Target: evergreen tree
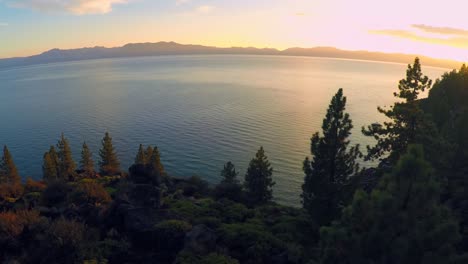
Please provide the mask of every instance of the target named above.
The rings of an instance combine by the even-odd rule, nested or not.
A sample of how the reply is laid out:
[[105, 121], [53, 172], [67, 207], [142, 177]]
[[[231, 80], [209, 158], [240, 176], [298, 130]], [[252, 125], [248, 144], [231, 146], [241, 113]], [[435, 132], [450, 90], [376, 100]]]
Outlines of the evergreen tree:
[[359, 169], [356, 159], [361, 156], [358, 145], [350, 148], [349, 147], [350, 142], [348, 138], [353, 127], [349, 114], [345, 113], [346, 105], [346, 97], [343, 96], [343, 90], [340, 88], [332, 99], [322, 124], [322, 129], [323, 137], [316, 133], [311, 137], [311, 153], [314, 157], [310, 161], [308, 157], [304, 162], [303, 167], [305, 175], [302, 198], [303, 206], [313, 217], [320, 225], [328, 224], [340, 214], [342, 208], [347, 202], [347, 195], [354, 190], [349, 190], [350, 186], [350, 177], [356, 174]]
[[87, 142], [84, 142], [82, 147], [80, 165], [80, 170], [82, 170], [85, 174], [89, 176], [93, 174], [95, 169], [94, 166], [94, 162], [92, 158], [92, 154], [86, 143]]
[[49, 181], [58, 180], [59, 159], [56, 151], [54, 146], [51, 146], [49, 150], [49, 151], [44, 154], [43, 167], [42, 165], [43, 173], [43, 178], [45, 181]]
[[146, 163], [148, 163], [152, 160], [151, 159], [153, 152], [153, 148], [152, 146], [148, 146], [145, 152], [145, 155]]
[[72, 154], [68, 139], [65, 138], [63, 132], [60, 139], [57, 144], [59, 162], [58, 171], [58, 177], [61, 179], [65, 180], [69, 180], [74, 178], [75, 174], [76, 165], [72, 157]]
[[[440, 203], [440, 191], [438, 183], [429, 164], [424, 160], [422, 147], [418, 145], [408, 147], [408, 153], [402, 156], [392, 173], [384, 176], [376, 189], [370, 194], [360, 191], [356, 192], [352, 204], [344, 210], [340, 221], [336, 222], [331, 226], [321, 228], [322, 263], [370, 264], [377, 263], [400, 263], [404, 264], [421, 263], [452, 263], [455, 259], [455, 245], [459, 239], [458, 226], [448, 209]], [[467, 263], [458, 259], [459, 263]]]
[[139, 147], [138, 153], [137, 153], [134, 164], [139, 164], [144, 165], [148, 163], [146, 158], [146, 154], [142, 144], [140, 144]]
[[242, 190], [242, 186], [237, 178], [238, 174], [233, 163], [229, 161], [224, 166], [223, 170], [221, 170], [221, 175], [222, 179], [220, 183], [216, 185], [215, 192], [215, 196], [219, 199], [223, 199], [227, 198], [233, 201], [240, 202], [245, 200]]
[[417, 140], [424, 131], [423, 127], [427, 126], [424, 114], [420, 108], [420, 103], [417, 99], [419, 94], [424, 91], [431, 88], [432, 82], [429, 78], [422, 73], [419, 58], [416, 58], [413, 65], [408, 65], [405, 79], [400, 80], [398, 88], [399, 92], [393, 95], [400, 100], [387, 110], [378, 106], [378, 111], [386, 116], [390, 121], [382, 124], [376, 123], [362, 129], [363, 134], [374, 138], [378, 141], [375, 147], [367, 146], [368, 154], [366, 159], [376, 159], [385, 157], [390, 154], [389, 159], [393, 164], [406, 149], [408, 144], [417, 143], [425, 143]]
[[11, 154], [8, 149], [6, 145], [5, 145], [3, 149], [3, 156], [0, 163], [0, 183], [13, 184], [17, 184], [21, 182], [21, 179], [19, 175], [18, 171], [14, 162]]
[[239, 182], [237, 178], [238, 174], [238, 172], [236, 172], [234, 164], [230, 161], [224, 165], [224, 167], [222, 171], [221, 170], [222, 182], [220, 183], [238, 184]]
[[258, 204], [267, 202], [272, 199], [272, 187], [275, 183], [272, 179], [273, 169], [266, 155], [262, 146], [256, 154], [255, 158], [251, 159], [245, 178], [245, 187], [247, 191], [247, 195], [252, 202]]
[[162, 178], [165, 174], [164, 166], [163, 165], [160, 158], [160, 153], [157, 147], [154, 147], [151, 158], [148, 165], [149, 165], [152, 175], [157, 178], [158, 182], [161, 176]]
[[120, 173], [120, 163], [112, 143], [112, 139], [109, 134], [107, 131], [102, 141], [102, 147], [99, 153], [101, 160], [99, 164], [100, 168], [100, 173], [104, 175], [114, 175]]

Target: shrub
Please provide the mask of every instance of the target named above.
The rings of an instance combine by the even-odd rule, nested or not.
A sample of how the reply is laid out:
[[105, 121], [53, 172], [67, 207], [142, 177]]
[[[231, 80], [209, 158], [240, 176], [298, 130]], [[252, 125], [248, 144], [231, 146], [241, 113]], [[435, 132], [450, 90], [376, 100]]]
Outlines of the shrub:
[[78, 202], [91, 204], [95, 205], [106, 204], [110, 202], [111, 198], [109, 194], [104, 187], [100, 184], [94, 181], [85, 181], [80, 183], [77, 187], [77, 192], [76, 194]]
[[218, 212], [212, 209], [213, 201], [210, 199], [203, 199], [198, 201], [184, 200], [174, 200], [170, 201], [169, 206], [169, 212], [174, 216], [186, 219], [191, 219], [189, 220], [196, 219], [202, 217], [214, 217], [218, 216]]
[[24, 188], [25, 189], [25, 193], [36, 192], [41, 192], [45, 190], [47, 186], [43, 181], [34, 181], [33, 179], [29, 178], [27, 178]]
[[155, 233], [157, 237], [157, 243], [156, 247], [161, 253], [159, 260], [164, 263], [171, 263], [175, 258], [178, 252], [183, 248], [185, 235], [192, 227], [188, 222], [177, 220], [167, 220], [157, 224], [155, 227]]
[[242, 224], [226, 224], [221, 226], [220, 231], [222, 244], [229, 248], [232, 256], [238, 259], [243, 263], [272, 263], [272, 257], [279, 255], [287, 251], [286, 246], [278, 239], [266, 230], [265, 226], [248, 223], [244, 223]]
[[215, 191], [215, 195], [216, 199], [223, 199], [223, 198], [231, 200], [237, 202], [241, 202], [245, 200], [244, 194], [241, 185], [236, 183], [221, 183], [216, 186]]
[[9, 211], [0, 213], [0, 237], [3, 238], [11, 237], [15, 237], [19, 235], [23, 232], [24, 227], [36, 223], [40, 220], [39, 211], [19, 210], [21, 211], [13, 212]]
[[70, 192], [72, 191], [73, 187], [65, 182], [61, 181], [55, 181], [48, 184], [48, 185], [46, 189], [42, 192], [42, 202], [47, 206], [56, 206], [65, 203]]
[[22, 185], [18, 183], [14, 183], [16, 184], [0, 184], [0, 199], [1, 201], [5, 201], [11, 203], [13, 203], [20, 199], [24, 192], [24, 189]]
[[197, 256], [192, 253], [184, 251], [180, 252], [182, 253], [179, 253], [175, 262], [177, 264], [240, 264], [237, 260], [225, 255], [220, 254], [216, 253], [211, 253], [205, 256]]

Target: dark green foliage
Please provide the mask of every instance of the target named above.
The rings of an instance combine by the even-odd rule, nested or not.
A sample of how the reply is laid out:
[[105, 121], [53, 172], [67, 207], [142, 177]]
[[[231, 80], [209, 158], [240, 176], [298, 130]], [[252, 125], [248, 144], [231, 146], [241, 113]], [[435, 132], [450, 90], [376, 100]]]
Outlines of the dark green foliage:
[[[448, 151], [444, 149], [436, 149], [427, 157], [434, 157], [431, 161], [446, 182], [443, 198], [450, 206], [456, 215], [460, 220], [460, 227], [463, 239], [460, 248], [464, 251], [468, 251], [468, 209], [468, 194], [467, 190], [468, 184], [468, 108], [466, 103], [468, 99], [468, 69], [464, 64], [460, 69], [444, 74], [440, 80], [437, 80], [430, 92], [429, 96], [423, 105], [424, 110], [432, 116], [442, 136], [449, 142], [451, 147]], [[444, 162], [442, 164], [436, 163], [438, 161]]]
[[18, 171], [11, 155], [6, 145], [3, 149], [3, 154], [2, 158], [0, 162], [0, 184], [16, 184], [20, 183], [21, 179], [19, 175]]
[[174, 263], [179, 264], [240, 264], [237, 260], [225, 255], [220, 254], [216, 253], [212, 253], [205, 256], [198, 256], [188, 252], [181, 252], [177, 257], [176, 262]]
[[229, 161], [225, 164], [223, 169], [221, 172], [222, 179], [221, 183], [237, 183], [239, 182], [237, 178], [238, 174], [238, 172], [236, 172], [235, 167], [233, 163]]
[[408, 65], [405, 79], [400, 80], [398, 88], [399, 92], [393, 95], [401, 101], [396, 102], [390, 109], [386, 110], [379, 107], [377, 110], [391, 120], [382, 124], [376, 123], [361, 129], [364, 135], [372, 137], [377, 140], [377, 144], [373, 147], [367, 146], [368, 152], [367, 159], [375, 159], [384, 158], [388, 155], [391, 162], [395, 162], [411, 143], [422, 143], [419, 136], [428, 131], [424, 131], [424, 127], [427, 126], [424, 114], [420, 108], [420, 103], [417, 99], [419, 94], [424, 91], [431, 88], [432, 81], [426, 76], [422, 74], [419, 58], [416, 58], [413, 65]]
[[94, 175], [94, 162], [92, 158], [92, 154], [87, 145], [86, 142], [84, 142], [82, 147], [80, 165], [80, 170], [86, 175], [91, 176], [93, 173]]
[[61, 181], [52, 181], [54, 182], [49, 182], [46, 189], [42, 192], [42, 203], [47, 206], [55, 206], [63, 204], [67, 202], [68, 195], [70, 194], [73, 189], [70, 185], [65, 182]]
[[100, 150], [99, 154], [101, 159], [99, 163], [100, 169], [100, 173], [103, 175], [115, 175], [120, 173], [120, 163], [118, 159], [117, 155], [112, 143], [112, 139], [107, 131], [102, 141], [102, 147]]
[[167, 220], [160, 223], [155, 226], [155, 232], [157, 235], [157, 249], [162, 252], [162, 256], [159, 256], [159, 258], [162, 262], [169, 263], [174, 259], [179, 251], [183, 249], [185, 234], [191, 230], [192, 226], [188, 223], [184, 221], [176, 220]]
[[61, 137], [57, 144], [57, 148], [58, 150], [57, 154], [59, 162], [58, 165], [58, 178], [62, 180], [73, 180], [75, 177], [76, 172], [75, 174], [76, 165], [74, 161], [73, 161], [71, 149], [69, 144], [68, 139], [65, 138], [63, 132], [61, 136]]
[[313, 156], [312, 160], [306, 159], [303, 166], [305, 174], [305, 179], [302, 187], [303, 191], [302, 197], [303, 201], [303, 206], [320, 225], [328, 224], [339, 215], [342, 207], [347, 203], [349, 194], [352, 193], [350, 182], [350, 178], [358, 172], [359, 168], [357, 160], [361, 155], [359, 150], [359, 146], [349, 147], [350, 143], [348, 137], [351, 135], [352, 123], [348, 113], [345, 113], [346, 105], [346, 97], [343, 96], [343, 90], [339, 89], [335, 96], [332, 99], [325, 118], [322, 124], [322, 129], [323, 137], [316, 133], [312, 136], [311, 143], [311, 153]]
[[223, 170], [221, 172], [222, 181], [216, 187], [215, 194], [218, 199], [225, 198], [235, 201], [243, 201], [244, 199], [241, 185], [237, 177], [239, 173], [235, 169], [234, 164], [229, 161], [224, 166]]
[[245, 186], [247, 193], [248, 198], [255, 204], [259, 204], [267, 202], [272, 199], [272, 188], [275, 183], [272, 178], [273, 170], [264, 151], [263, 147], [260, 147], [255, 157], [251, 160], [245, 176]]
[[161, 161], [160, 157], [160, 153], [158, 148], [156, 147], [155, 146], [151, 152], [151, 156], [148, 163], [152, 173], [156, 178], [160, 178], [164, 176], [165, 176], [165, 172], [164, 167]]
[[56, 151], [54, 146], [51, 146], [48, 152], [45, 153], [43, 159], [43, 167], [42, 165], [43, 173], [43, 178], [45, 181], [49, 181], [58, 180], [58, 173], [59, 159]]
[[423, 158], [423, 151], [421, 146], [409, 146], [407, 155], [403, 155], [391, 174], [386, 175], [381, 181], [379, 187], [370, 194], [360, 191], [356, 192], [352, 204], [346, 208], [340, 221], [321, 229], [322, 247], [322, 263], [348, 263], [352, 264], [381, 263], [450, 263], [455, 254], [455, 245], [459, 238], [457, 223], [447, 208], [440, 204], [440, 191], [439, 184], [434, 176], [431, 167]]
[[147, 160], [146, 154], [142, 144], [140, 144], [139, 147], [139, 149], [135, 159], [134, 164], [139, 164], [144, 165], [148, 163]]
[[246, 223], [242, 224], [226, 224], [221, 226], [220, 231], [220, 242], [223, 244], [228, 245], [231, 251], [231, 256], [243, 263], [272, 263], [275, 258], [280, 255], [285, 253], [287, 251], [287, 247], [282, 242], [269, 232], [261, 225], [253, 223]]
[[[140, 145], [138, 153], [135, 159], [135, 163], [129, 168], [130, 176], [133, 182], [138, 183], [149, 183], [159, 186], [166, 174], [160, 158], [160, 154], [157, 147], [153, 148], [150, 145], [145, 152], [142, 145]], [[151, 156], [147, 156], [147, 154], [151, 154]]]

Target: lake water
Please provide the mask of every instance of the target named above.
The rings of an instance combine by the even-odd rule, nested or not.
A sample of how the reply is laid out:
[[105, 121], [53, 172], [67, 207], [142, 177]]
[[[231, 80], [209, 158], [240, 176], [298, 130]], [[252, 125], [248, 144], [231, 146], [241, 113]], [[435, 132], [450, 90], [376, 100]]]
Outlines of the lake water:
[[[292, 205], [298, 205], [303, 179], [302, 162], [310, 153], [310, 136], [319, 129], [331, 97], [341, 86], [348, 99], [347, 109], [354, 122], [352, 141], [364, 145], [372, 142], [360, 134], [360, 127], [382, 119], [375, 107], [391, 105], [398, 81], [405, 76], [406, 65], [375, 62], [317, 58], [267, 56], [212, 55], [208, 56], [169, 56], [97, 60], [34, 66], [0, 71], [0, 144], [8, 144], [21, 175], [40, 179], [43, 153], [58, 140], [62, 131], [71, 142], [75, 160], [78, 161], [82, 142], [86, 141], [96, 157], [105, 131], [110, 132], [124, 168], [129, 168], [140, 144], [158, 146], [162, 155], [162, 160], [169, 174], [182, 177], [198, 175], [212, 183], [219, 181], [219, 173], [225, 162], [231, 160], [243, 177], [248, 164], [260, 145], [264, 147], [274, 169], [274, 196], [277, 201]], [[437, 78], [447, 70], [437, 68], [423, 67], [423, 71], [432, 78]]]

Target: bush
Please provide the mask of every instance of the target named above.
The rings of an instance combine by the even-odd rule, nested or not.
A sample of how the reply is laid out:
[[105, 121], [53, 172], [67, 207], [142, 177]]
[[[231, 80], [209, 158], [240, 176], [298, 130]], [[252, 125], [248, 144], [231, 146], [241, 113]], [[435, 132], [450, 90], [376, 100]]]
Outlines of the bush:
[[86, 203], [95, 205], [106, 204], [111, 202], [111, 198], [109, 194], [104, 187], [100, 184], [94, 181], [84, 181], [79, 183], [77, 187], [76, 194], [76, 198], [78, 202], [82, 203]]
[[23, 231], [24, 227], [37, 223], [40, 219], [39, 211], [19, 210], [21, 211], [13, 212], [9, 211], [0, 213], [0, 237], [2, 238], [19, 236]]
[[21, 184], [17, 183], [18, 184], [0, 184], [0, 201], [5, 201], [9, 203], [13, 203], [15, 202], [23, 196], [24, 190], [23, 186]]
[[47, 206], [56, 206], [62, 204], [64, 204], [67, 200], [69, 193], [72, 191], [73, 187], [65, 182], [61, 181], [55, 181], [48, 184], [48, 185], [46, 189], [42, 192], [42, 202]]
[[223, 219], [225, 223], [242, 222], [243, 222], [248, 218], [253, 217], [254, 213], [253, 210], [249, 209], [244, 205], [239, 203], [234, 203], [227, 205], [223, 208], [222, 209], [222, 213]]
[[191, 230], [192, 226], [188, 222], [177, 220], [167, 220], [157, 224], [155, 227], [155, 233], [157, 237], [157, 243], [156, 247], [161, 253], [159, 260], [164, 263], [171, 263], [175, 258], [178, 252], [183, 248], [184, 244], [185, 234]]
[[241, 224], [224, 224], [220, 229], [221, 237], [221, 241], [230, 251], [232, 256], [244, 263], [272, 263], [272, 257], [277, 256], [287, 251], [287, 247], [278, 239], [266, 230], [265, 226], [248, 223]]
[[232, 183], [221, 183], [216, 186], [215, 191], [215, 195], [216, 199], [228, 199], [237, 202], [241, 202], [245, 201], [245, 199], [244, 194], [242, 190], [242, 186], [240, 184]]
[[209, 184], [198, 176], [192, 176], [183, 182], [181, 188], [183, 190], [183, 194], [186, 196], [192, 196], [198, 198], [209, 195], [210, 191]]
[[41, 192], [45, 190], [47, 186], [43, 181], [35, 181], [30, 178], [27, 178], [26, 183], [24, 189], [25, 189], [25, 193], [36, 192]]
[[237, 260], [225, 255], [220, 254], [216, 253], [211, 253], [206, 256], [197, 256], [189, 252], [184, 251], [180, 253], [179, 253], [175, 262], [177, 264], [240, 264]]
[[171, 215], [181, 218], [191, 220], [196, 219], [202, 217], [218, 217], [218, 212], [212, 208], [213, 204], [214, 204], [213, 200], [209, 199], [203, 199], [195, 201], [187, 200], [173, 200], [169, 202], [169, 211]]

